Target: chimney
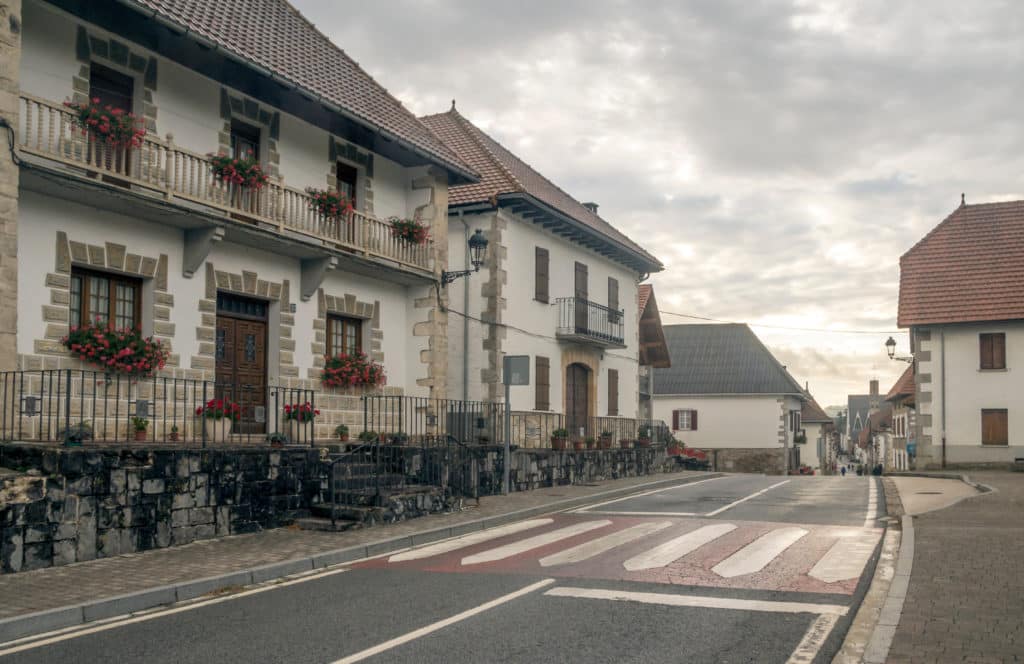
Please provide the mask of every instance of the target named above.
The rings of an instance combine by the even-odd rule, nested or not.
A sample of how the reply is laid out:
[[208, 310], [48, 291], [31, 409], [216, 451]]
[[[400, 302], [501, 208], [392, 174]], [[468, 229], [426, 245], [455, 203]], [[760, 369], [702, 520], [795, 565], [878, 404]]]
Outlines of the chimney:
[[590, 211], [596, 215], [598, 211], [598, 204], [594, 202], [585, 202], [581, 204]]
[[872, 379], [869, 384], [870, 386], [870, 392], [869, 392], [871, 396], [879, 396], [879, 381], [876, 379]]

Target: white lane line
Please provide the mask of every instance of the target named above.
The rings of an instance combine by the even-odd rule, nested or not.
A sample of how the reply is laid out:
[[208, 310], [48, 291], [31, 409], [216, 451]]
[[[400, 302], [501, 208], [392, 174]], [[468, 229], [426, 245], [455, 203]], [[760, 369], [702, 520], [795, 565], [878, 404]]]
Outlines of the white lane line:
[[864, 524], [864, 527], [874, 527], [877, 516], [877, 501], [878, 503], [877, 486], [875, 480], [872, 476], [869, 480], [869, 489], [868, 502]]
[[858, 578], [871, 557], [879, 538], [879, 534], [875, 532], [863, 532], [855, 536], [840, 537], [812, 568], [808, 575], [824, 582], [829, 583]]
[[554, 579], [543, 580], [450, 617], [426, 626], [333, 662], [332, 664], [353, 664], [417, 639], [511, 601], [554, 583]]
[[725, 476], [721, 476], [672, 486], [629, 495], [627, 496], [593, 504], [571, 511], [577, 513], [584, 513], [598, 507], [663, 492], [684, 489], [705, 483], [727, 478]]
[[633, 511], [597, 510], [587, 510], [585, 514], [615, 515], [622, 516], [666, 517], [687, 517], [702, 516], [701, 514], [692, 512], [655, 512]]
[[207, 600], [194, 600], [186, 604], [163, 610], [149, 610], [137, 615], [130, 614], [123, 619], [108, 619], [102, 624], [91, 623], [76, 631], [68, 633], [66, 628], [28, 637], [19, 641], [33, 639], [30, 643], [0, 649], [0, 657], [53, 644], [142, 622], [229, 601], [297, 584], [315, 580], [350, 571], [346, 568], [342, 568], [311, 574], [286, 581], [259, 587], [246, 591]]
[[571, 537], [610, 525], [612, 521], [606, 520], [599, 520], [595, 521], [586, 521], [504, 545], [468, 556], [461, 560], [461, 564], [464, 566], [497, 561]]
[[709, 517], [717, 515], [740, 504], [763, 494], [770, 490], [789, 482], [791, 480], [784, 480], [758, 491], [743, 498], [735, 501], [727, 505], [717, 509], [704, 515]]
[[731, 578], [757, 572], [761, 570], [793, 544], [806, 535], [808, 531], [797, 527], [788, 527], [773, 530], [765, 534], [733, 554], [713, 567], [712, 571], [724, 578]]
[[540, 566], [545, 567], [576, 563], [587, 560], [617, 547], [661, 531], [671, 526], [673, 522], [666, 521], [639, 524], [584, 543], [552, 555], [540, 559]]
[[726, 523], [705, 526], [668, 541], [648, 551], [627, 560], [622, 564], [627, 571], [636, 571], [663, 567], [702, 546], [736, 529], [735, 525]]
[[788, 660], [786, 664], [808, 664], [814, 661], [839, 618], [838, 615], [825, 613], [813, 621], [802, 639]]
[[839, 616], [846, 615], [848, 607], [838, 605], [741, 599], [709, 596], [685, 595], [567, 587], [558, 587], [545, 592], [545, 596], [626, 601], [669, 606], [741, 610], [761, 612], [831, 614]]
[[388, 558], [388, 562], [400, 562], [421, 559], [434, 556], [508, 535], [550, 524], [555, 521], [550, 518], [543, 518], [529, 520], [488, 529], [484, 531], [463, 536], [437, 543], [430, 544], [392, 555]]

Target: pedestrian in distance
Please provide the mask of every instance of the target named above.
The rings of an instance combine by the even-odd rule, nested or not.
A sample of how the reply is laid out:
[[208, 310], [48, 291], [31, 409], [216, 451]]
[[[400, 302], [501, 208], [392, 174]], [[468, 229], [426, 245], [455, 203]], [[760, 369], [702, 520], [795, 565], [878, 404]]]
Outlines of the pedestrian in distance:
[[845, 465], [841, 467], [841, 471], [840, 471], [842, 476], [845, 477], [846, 473], [846, 467]]

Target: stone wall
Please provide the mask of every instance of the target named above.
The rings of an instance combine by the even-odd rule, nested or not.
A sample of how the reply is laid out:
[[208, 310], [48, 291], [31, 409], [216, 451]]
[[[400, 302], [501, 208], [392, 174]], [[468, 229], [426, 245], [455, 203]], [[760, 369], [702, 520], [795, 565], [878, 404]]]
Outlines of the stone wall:
[[[780, 475], [785, 473], [784, 454], [783, 448], [736, 448], [708, 449], [704, 450], [708, 455], [712, 470], [728, 472], [755, 473], [775, 474]], [[791, 468], [796, 468], [795, 458], [791, 463]], [[796, 457], [794, 452], [791, 448], [790, 455]]]
[[189, 543], [198, 540], [249, 532], [287, 524], [319, 500], [321, 489], [319, 453], [313, 450], [226, 449], [201, 451], [51, 449], [3, 444], [0, 448], [0, 466], [28, 472], [0, 483], [0, 572], [15, 572]]
[[[17, 255], [18, 193], [19, 167], [13, 163], [11, 153], [5, 149], [0, 157], [0, 370], [14, 369], [16, 361], [17, 305], [18, 270]], [[21, 0], [1, 0], [0, 5], [0, 116], [12, 127], [19, 127], [19, 74], [21, 50]]]

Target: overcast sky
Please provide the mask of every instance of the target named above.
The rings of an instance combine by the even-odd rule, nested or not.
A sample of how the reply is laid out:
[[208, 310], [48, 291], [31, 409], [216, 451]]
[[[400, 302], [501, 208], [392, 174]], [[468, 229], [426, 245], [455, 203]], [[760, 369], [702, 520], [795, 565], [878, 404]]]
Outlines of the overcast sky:
[[[302, 12], [414, 112], [421, 115], [447, 110], [454, 97], [460, 112], [580, 200], [598, 201], [601, 214], [664, 261], [667, 270], [652, 277], [665, 324], [686, 322], [668, 311], [749, 323], [799, 381], [808, 383], [821, 405], [845, 403], [845, 394], [866, 392], [868, 379], [878, 377], [886, 391], [906, 365], [886, 359], [883, 342], [895, 328], [899, 256], [956, 207], [963, 191], [970, 203], [1024, 197], [1022, 133], [1024, 5], [1013, 2], [814, 2], [591, 0], [465, 0], [351, 2], [293, 0]], [[768, 326], [874, 331], [878, 334], [820, 333], [774, 329]], [[906, 333], [895, 335], [906, 353]]]

